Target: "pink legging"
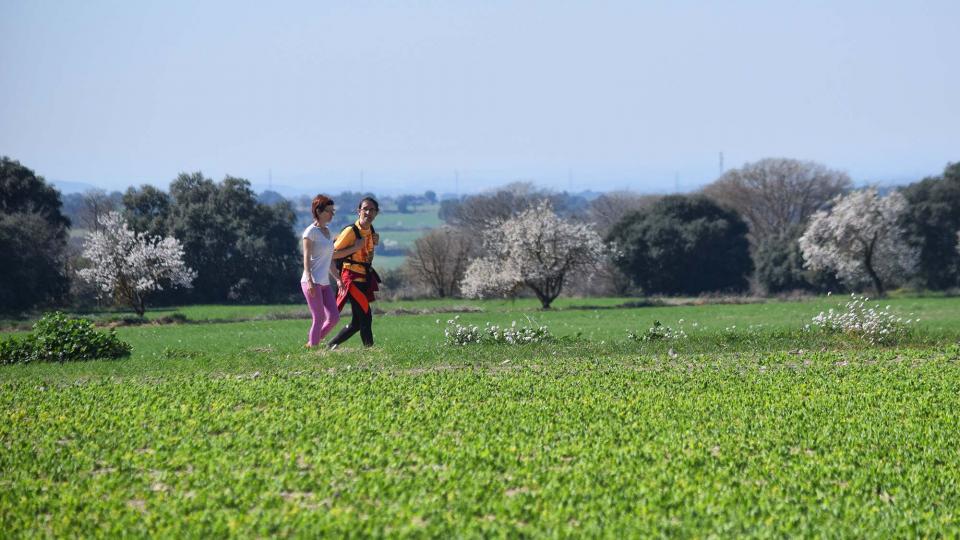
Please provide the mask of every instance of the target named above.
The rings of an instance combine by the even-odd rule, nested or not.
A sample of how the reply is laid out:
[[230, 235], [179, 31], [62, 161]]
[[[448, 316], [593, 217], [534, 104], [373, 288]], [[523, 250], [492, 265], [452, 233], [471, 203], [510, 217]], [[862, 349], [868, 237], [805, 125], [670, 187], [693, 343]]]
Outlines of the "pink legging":
[[339, 321], [340, 315], [337, 308], [335, 295], [331, 286], [321, 285], [315, 285], [312, 296], [309, 291], [309, 283], [301, 282], [302, 289], [312, 315], [312, 324], [308, 336], [308, 345], [312, 347], [318, 345], [323, 337], [328, 334]]

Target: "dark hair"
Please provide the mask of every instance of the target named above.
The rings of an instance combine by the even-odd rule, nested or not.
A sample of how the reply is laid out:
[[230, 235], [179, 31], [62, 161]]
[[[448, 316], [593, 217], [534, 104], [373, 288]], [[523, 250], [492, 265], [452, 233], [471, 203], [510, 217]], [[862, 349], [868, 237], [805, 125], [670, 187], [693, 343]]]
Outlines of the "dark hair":
[[373, 204], [375, 208], [375, 210], [379, 211], [379, 204], [375, 198], [369, 196], [363, 198], [358, 205], [358, 210], [362, 207], [363, 202], [369, 202]]
[[319, 214], [325, 211], [326, 207], [334, 204], [334, 201], [328, 196], [320, 194], [313, 199], [311, 207], [311, 212], [314, 220], [319, 221]]

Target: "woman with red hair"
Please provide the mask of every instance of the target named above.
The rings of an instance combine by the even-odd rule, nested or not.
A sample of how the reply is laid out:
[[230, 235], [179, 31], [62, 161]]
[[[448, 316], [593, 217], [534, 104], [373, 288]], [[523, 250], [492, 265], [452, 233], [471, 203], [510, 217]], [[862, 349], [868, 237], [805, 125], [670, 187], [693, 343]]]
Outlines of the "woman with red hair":
[[311, 210], [313, 221], [303, 232], [303, 272], [301, 280], [301, 287], [308, 304], [312, 317], [312, 324], [309, 331], [307, 347], [317, 346], [325, 335], [329, 333], [340, 319], [335, 294], [330, 283], [330, 275], [339, 286], [339, 279], [333, 259], [346, 257], [362, 248], [362, 242], [346, 249], [334, 251], [334, 240], [328, 228], [336, 212], [334, 200], [324, 195], [318, 195], [312, 201]]

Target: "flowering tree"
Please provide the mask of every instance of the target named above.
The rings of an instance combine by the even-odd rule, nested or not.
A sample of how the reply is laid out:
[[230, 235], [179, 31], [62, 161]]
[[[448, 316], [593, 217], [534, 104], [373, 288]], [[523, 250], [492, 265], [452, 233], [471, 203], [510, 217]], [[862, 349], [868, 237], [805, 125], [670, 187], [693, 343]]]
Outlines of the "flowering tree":
[[555, 214], [549, 202], [543, 201], [513, 217], [505, 220], [485, 231], [483, 239], [486, 255], [471, 262], [461, 283], [461, 290], [467, 297], [483, 297], [509, 294], [521, 287], [527, 287], [535, 293], [545, 310], [562, 291], [566, 278], [573, 272], [593, 269], [605, 256], [606, 250], [599, 236], [586, 225], [565, 221]]
[[151, 292], [163, 289], [164, 284], [174, 287], [191, 287], [196, 273], [183, 262], [184, 253], [181, 244], [173, 237], [148, 236], [144, 233], [137, 233], [130, 229], [125, 219], [118, 212], [110, 212], [99, 217], [101, 229], [90, 234], [85, 241], [83, 255], [93, 266], [79, 270], [80, 276], [97, 287], [102, 296], [111, 296], [119, 303], [131, 306], [141, 317], [145, 311], [145, 298]]
[[898, 191], [884, 197], [879, 196], [876, 189], [870, 188], [834, 198], [832, 210], [818, 212], [813, 215], [806, 230], [799, 240], [806, 267], [816, 270], [833, 269], [841, 279], [853, 285], [870, 281], [879, 295], [884, 294], [884, 285], [897, 277], [908, 275], [914, 271], [918, 262], [918, 252], [907, 243], [905, 233], [898, 223], [906, 208], [906, 201]]

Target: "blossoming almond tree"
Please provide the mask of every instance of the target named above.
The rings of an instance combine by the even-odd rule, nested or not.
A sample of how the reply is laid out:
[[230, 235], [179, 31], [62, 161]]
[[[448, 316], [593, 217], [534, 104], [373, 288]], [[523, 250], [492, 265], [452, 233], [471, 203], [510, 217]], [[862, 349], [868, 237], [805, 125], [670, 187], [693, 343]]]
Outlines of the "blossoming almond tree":
[[546, 310], [562, 290], [566, 280], [572, 273], [591, 270], [606, 257], [606, 249], [600, 237], [586, 225], [565, 221], [555, 214], [548, 200], [542, 202], [485, 230], [483, 239], [486, 255], [471, 262], [461, 283], [461, 291], [468, 297], [504, 296], [522, 287], [531, 288], [543, 306]]
[[165, 284], [172, 287], [191, 287], [196, 273], [183, 262], [184, 251], [179, 241], [172, 237], [149, 236], [144, 233], [137, 233], [130, 228], [122, 215], [117, 212], [109, 212], [98, 219], [101, 229], [88, 235], [84, 243], [83, 256], [91, 262], [92, 266], [79, 271], [81, 278], [95, 285], [102, 296], [112, 296], [115, 301], [132, 307], [140, 317], [145, 313], [145, 297], [153, 291], [162, 290]]
[[885, 285], [892, 280], [909, 276], [917, 266], [919, 253], [906, 242], [905, 233], [898, 223], [906, 208], [906, 201], [898, 191], [882, 198], [874, 187], [834, 198], [831, 211], [821, 211], [814, 214], [799, 241], [806, 267], [814, 270], [827, 269], [835, 271], [840, 278], [852, 285], [870, 281], [879, 295], [884, 295]]

